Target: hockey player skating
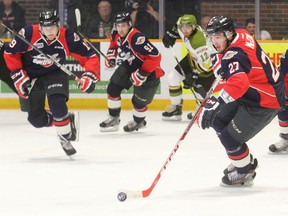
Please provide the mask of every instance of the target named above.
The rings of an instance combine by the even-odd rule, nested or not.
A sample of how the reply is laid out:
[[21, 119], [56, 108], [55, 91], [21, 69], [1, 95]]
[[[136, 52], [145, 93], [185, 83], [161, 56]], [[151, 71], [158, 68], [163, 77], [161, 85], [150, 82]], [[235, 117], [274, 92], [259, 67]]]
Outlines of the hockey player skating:
[[256, 175], [257, 160], [252, 156], [246, 143], [274, 119], [285, 102], [285, 89], [283, 77], [266, 54], [252, 36], [244, 29], [235, 29], [233, 21], [225, 16], [215, 16], [209, 22], [207, 28], [207, 32], [210, 36], [215, 47], [219, 53], [223, 54], [221, 62], [223, 80], [227, 80], [220, 91], [218, 98], [212, 97], [207, 101], [199, 113], [197, 122], [202, 129], [212, 127], [216, 132], [220, 140], [226, 151], [231, 163], [224, 171], [224, 176], [221, 182], [226, 185], [235, 185], [252, 184], [253, 180]]
[[270, 152], [275, 153], [287, 153], [288, 143], [288, 107], [287, 109], [288, 103], [287, 99], [288, 97], [288, 50], [285, 50], [287, 51], [283, 54], [281, 59], [279, 68], [280, 72], [283, 76], [285, 81], [286, 91], [286, 101], [285, 108], [279, 112], [278, 117], [278, 121], [280, 130], [279, 137], [280, 135], [280, 140], [274, 144], [270, 145], [269, 148]]
[[108, 105], [109, 117], [100, 124], [100, 131], [104, 132], [111, 131], [118, 131], [120, 122], [121, 100], [121, 93], [123, 89], [128, 89], [133, 85], [134, 88], [132, 100], [133, 108], [133, 120], [128, 122], [129, 123], [123, 127], [124, 131], [131, 132], [143, 128], [146, 124], [145, 120], [147, 109], [147, 105], [151, 103], [155, 94], [161, 78], [164, 74], [160, 66], [161, 55], [155, 46], [149, 42], [146, 36], [133, 27], [129, 13], [121, 12], [116, 14], [114, 22], [114, 29], [111, 34], [110, 39], [110, 45], [107, 53], [107, 57], [105, 63], [107, 67], [114, 67], [116, 59], [117, 53], [120, 50], [127, 58], [114, 72], [111, 78], [107, 89], [108, 99]]
[[[8, 67], [11, 71], [11, 77], [20, 97], [24, 99], [23, 104], [28, 104], [27, 110], [29, 123], [37, 128], [55, 126], [62, 148], [68, 156], [75, 154], [76, 152], [70, 141], [77, 141], [79, 129], [78, 127], [78, 112], [69, 113], [66, 103], [69, 98], [69, 94], [68, 75], [55, 65], [51, 59], [47, 59], [43, 54], [45, 54], [61, 64], [63, 64], [68, 55], [73, 56], [86, 70], [81, 77], [79, 84], [81, 91], [89, 93], [95, 89], [95, 84], [99, 78], [99, 61], [96, 54], [77, 34], [59, 26], [59, 18], [56, 10], [45, 10], [40, 13], [39, 21], [39, 25], [29, 25], [20, 30], [19, 34], [10, 42], [4, 54], [4, 57]], [[46, 95], [50, 111], [45, 111], [45, 101]], [[31, 44], [29, 45], [19, 38], [22, 36]], [[43, 52], [42, 54], [36, 50], [30, 45], [34, 46]]]
[[[182, 120], [182, 88], [181, 83], [183, 80], [183, 88], [190, 89], [195, 92], [196, 100], [202, 100], [206, 97], [206, 93], [210, 88], [215, 78], [212, 69], [210, 55], [216, 52], [206, 34], [197, 23], [195, 15], [185, 14], [179, 18], [174, 27], [169, 31], [167, 31], [163, 38], [163, 43], [166, 48], [173, 47], [177, 38], [181, 37], [184, 43], [188, 53], [180, 62], [180, 67], [178, 64], [168, 75], [169, 95], [170, 93], [171, 106], [168, 110], [162, 113], [162, 120]], [[191, 118], [191, 113], [187, 115], [190, 120]]]

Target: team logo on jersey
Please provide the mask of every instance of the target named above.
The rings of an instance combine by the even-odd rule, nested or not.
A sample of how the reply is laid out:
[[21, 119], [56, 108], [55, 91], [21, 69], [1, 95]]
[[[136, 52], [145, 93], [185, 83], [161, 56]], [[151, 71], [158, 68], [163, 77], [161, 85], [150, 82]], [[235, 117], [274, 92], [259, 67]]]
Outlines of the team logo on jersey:
[[224, 60], [225, 59], [230, 59], [238, 53], [237, 51], [230, 51], [226, 52], [222, 59]]
[[136, 45], [139, 45], [144, 43], [145, 41], [145, 37], [143, 36], [141, 36], [137, 38]]
[[[44, 55], [40, 54], [36, 56], [33, 56], [33, 61], [31, 61], [35, 64], [40, 65], [46, 68], [51, 67], [49, 66], [53, 65], [53, 61], [45, 57]], [[61, 60], [58, 57], [59, 54], [57, 53], [51, 56], [50, 57], [56, 61], [58, 62]]]

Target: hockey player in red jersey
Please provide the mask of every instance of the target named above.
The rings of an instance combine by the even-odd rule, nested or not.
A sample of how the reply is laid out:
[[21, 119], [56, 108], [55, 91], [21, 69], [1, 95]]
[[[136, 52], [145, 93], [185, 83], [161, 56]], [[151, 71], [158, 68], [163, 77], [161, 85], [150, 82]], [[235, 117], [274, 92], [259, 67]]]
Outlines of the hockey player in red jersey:
[[[62, 148], [69, 157], [77, 152], [71, 144], [71, 141], [78, 141], [78, 112], [69, 113], [66, 102], [69, 100], [69, 90], [68, 75], [64, 72], [48, 58], [42, 55], [45, 54], [61, 64], [63, 64], [68, 55], [73, 56], [86, 70], [81, 76], [79, 84], [81, 91], [89, 93], [95, 89], [95, 85], [99, 78], [99, 61], [95, 51], [89, 48], [77, 34], [59, 26], [59, 18], [56, 10], [45, 10], [40, 13], [39, 21], [39, 25], [29, 25], [20, 30], [18, 34], [9, 44], [4, 54], [4, 57], [8, 67], [11, 71], [11, 77], [17, 90], [19, 95], [27, 106], [24, 111], [28, 111], [28, 121], [36, 128], [55, 126]], [[45, 101], [46, 95], [50, 111], [45, 111]], [[31, 44], [41, 50], [43, 54], [34, 49]], [[29, 45], [23, 41], [23, 38], [30, 43]]]
[[145, 116], [146, 118], [147, 105], [151, 103], [155, 94], [161, 78], [164, 74], [160, 66], [161, 55], [155, 46], [151, 44], [145, 35], [144, 35], [136, 29], [132, 27], [132, 22], [129, 13], [121, 12], [116, 14], [114, 22], [114, 29], [111, 34], [110, 39], [110, 45], [107, 53], [107, 57], [105, 62], [106, 66], [110, 68], [115, 66], [116, 57], [119, 51], [128, 58], [114, 71], [107, 89], [108, 99], [108, 105], [109, 117], [100, 124], [100, 131], [104, 132], [111, 131], [118, 131], [120, 122], [121, 100], [121, 92], [125, 89], [129, 89], [133, 84], [134, 90], [132, 99], [133, 109], [133, 120], [128, 122], [129, 123], [123, 127], [124, 131], [131, 132], [142, 128], [146, 125]]
[[278, 116], [278, 120], [280, 131], [280, 140], [274, 144], [273, 144], [269, 146], [269, 150], [273, 153], [287, 153], [288, 143], [288, 107], [287, 109], [288, 103], [288, 55], [288, 50], [286, 50], [285, 54], [284, 52], [281, 59], [279, 68], [280, 72], [284, 77], [286, 89], [286, 101], [285, 108], [281, 111], [279, 112]]
[[224, 171], [224, 176], [221, 182], [226, 185], [248, 185], [253, 183], [253, 180], [256, 175], [257, 160], [252, 156], [246, 143], [274, 119], [285, 102], [285, 90], [283, 77], [266, 54], [252, 36], [244, 29], [235, 29], [232, 19], [222, 16], [215, 16], [209, 22], [207, 28], [207, 32], [211, 38], [213, 44], [218, 52], [223, 54], [221, 62], [222, 74], [223, 78], [226, 82], [220, 92], [218, 97], [212, 97], [207, 101], [201, 110], [197, 120], [200, 127], [204, 129], [211, 127], [215, 130], [220, 140], [226, 151], [231, 163]]
[[0, 42], [0, 80], [1, 80], [9, 86], [14, 92], [18, 94], [18, 93], [14, 85], [14, 83], [10, 76], [10, 72], [11, 72], [7, 67], [6, 63], [4, 59], [4, 55], [5, 45], [3, 41], [1, 39]]

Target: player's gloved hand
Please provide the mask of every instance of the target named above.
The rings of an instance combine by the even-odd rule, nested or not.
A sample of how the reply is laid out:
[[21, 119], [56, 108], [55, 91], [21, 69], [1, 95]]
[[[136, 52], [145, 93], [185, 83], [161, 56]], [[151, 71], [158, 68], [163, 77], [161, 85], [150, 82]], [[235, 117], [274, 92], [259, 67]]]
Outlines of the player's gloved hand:
[[95, 90], [96, 84], [98, 81], [97, 77], [96, 76], [93, 72], [87, 71], [83, 73], [80, 79], [80, 83], [78, 84], [80, 88], [80, 90], [84, 92], [89, 93], [93, 92]]
[[205, 103], [205, 105], [201, 108], [197, 117], [197, 125], [203, 129], [209, 128], [213, 123], [216, 115], [223, 107], [224, 104], [225, 106], [225, 102], [221, 99], [221, 97], [218, 99], [213, 96], [212, 97], [208, 99]]
[[162, 39], [162, 41], [163, 43], [166, 48], [169, 48], [170, 46], [173, 47], [174, 43], [175, 45], [176, 40], [179, 36], [179, 35], [177, 31], [176, 27], [173, 27], [173, 29], [169, 31], [169, 30], [167, 31]]
[[217, 77], [218, 77], [219, 74], [222, 78], [224, 74], [224, 72], [221, 66], [221, 62], [223, 55], [224, 54], [215, 53], [213, 54], [211, 54], [210, 58], [211, 56], [211, 58], [213, 70], [213, 72], [216, 78]]
[[116, 55], [117, 57], [116, 51], [115, 49], [109, 48], [107, 52], [107, 53], [105, 61], [105, 66], [108, 68], [114, 68], [116, 65]]
[[10, 74], [12, 81], [13, 79], [14, 85], [20, 97], [27, 99], [29, 94], [29, 92], [31, 88], [31, 81], [27, 74], [25, 70], [21, 69], [17, 69], [19, 70], [12, 71]]
[[131, 81], [134, 86], [140, 86], [146, 81], [147, 77], [147, 75], [143, 73], [141, 75], [141, 73], [138, 68], [137, 70], [131, 73], [130, 81]]
[[183, 85], [184, 83], [183, 88], [186, 89], [191, 89], [195, 84], [195, 83], [199, 76], [198, 73], [194, 72], [190, 72], [190, 73], [185, 74], [185, 79], [183, 81]]

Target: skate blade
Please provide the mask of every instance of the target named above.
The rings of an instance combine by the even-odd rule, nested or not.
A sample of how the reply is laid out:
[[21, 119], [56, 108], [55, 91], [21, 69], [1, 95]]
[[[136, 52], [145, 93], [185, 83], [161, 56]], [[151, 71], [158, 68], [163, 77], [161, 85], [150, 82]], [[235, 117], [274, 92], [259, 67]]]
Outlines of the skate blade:
[[268, 151], [268, 154], [271, 155], [287, 155], [288, 154], [287, 150], [281, 150], [283, 151], [278, 151], [274, 152]]
[[141, 130], [146, 128], [146, 124], [145, 126], [140, 127], [133, 130], [128, 129], [124, 127], [123, 130], [128, 133], [136, 131], [138, 131], [140, 128]]
[[250, 187], [254, 185], [254, 179], [256, 176], [256, 172], [252, 175], [248, 176], [246, 180], [244, 180], [246, 181], [238, 184], [234, 184], [232, 185], [226, 184], [222, 182], [220, 184], [221, 187], [231, 187], [229, 188], [233, 187], [231, 188], [236, 187], [236, 188], [239, 187]]
[[166, 117], [162, 116], [162, 120], [165, 121], [181, 121], [182, 119], [182, 117], [180, 116], [176, 116]]
[[104, 127], [106, 128], [100, 127], [100, 132], [112, 132], [119, 131], [119, 126], [114, 126], [112, 127]]

